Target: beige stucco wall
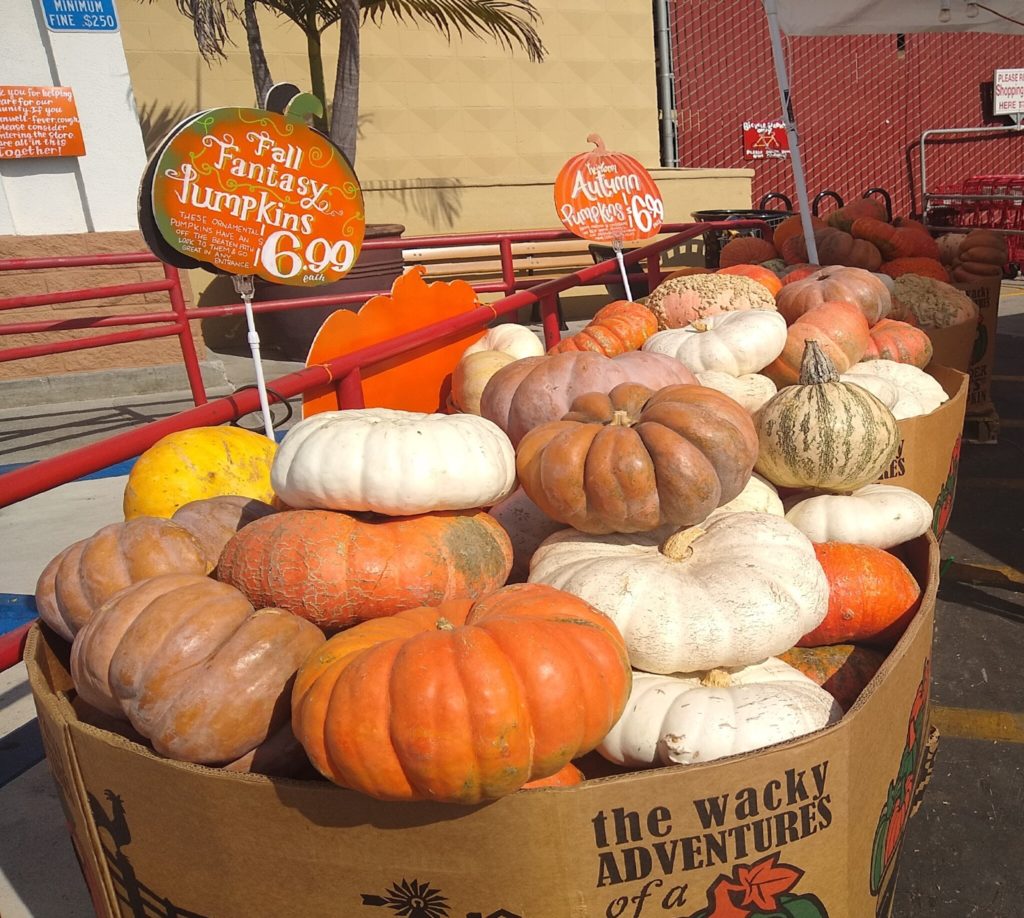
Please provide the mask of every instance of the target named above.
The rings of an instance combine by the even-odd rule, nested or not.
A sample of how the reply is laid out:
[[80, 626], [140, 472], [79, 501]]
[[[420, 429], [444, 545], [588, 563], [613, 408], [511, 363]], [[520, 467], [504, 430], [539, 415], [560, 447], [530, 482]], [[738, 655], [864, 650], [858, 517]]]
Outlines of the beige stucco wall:
[[[387, 20], [380, 27], [370, 23], [362, 27], [361, 132], [356, 165], [360, 180], [369, 191], [377, 182], [439, 178], [551, 178], [570, 155], [588, 148], [585, 138], [592, 130], [602, 134], [609, 148], [625, 150], [650, 167], [659, 163], [653, 32], [650, 0], [536, 0], [543, 19], [538, 28], [549, 53], [544, 63], [531, 63], [523, 50], [511, 53], [488, 41], [454, 36], [451, 44], [428, 26]], [[197, 108], [252, 103], [254, 94], [244, 33], [239, 22], [230, 25], [234, 42], [225, 61], [208, 65], [198, 57], [190, 23], [176, 11], [173, 0], [156, 3], [121, 3], [119, 7], [125, 51], [145, 131], [157, 135]], [[261, 10], [261, 26], [273, 79], [309, 86], [305, 39], [296, 27]], [[324, 34], [326, 83], [333, 88], [338, 31], [333, 27]], [[368, 209], [368, 220], [382, 222], [380, 215]]]

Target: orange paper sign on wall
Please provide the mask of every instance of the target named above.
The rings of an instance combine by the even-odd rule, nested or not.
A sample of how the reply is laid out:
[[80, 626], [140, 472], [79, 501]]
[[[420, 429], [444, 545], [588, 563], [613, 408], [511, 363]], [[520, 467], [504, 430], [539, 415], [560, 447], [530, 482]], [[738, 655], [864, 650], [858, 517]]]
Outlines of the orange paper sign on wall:
[[201, 113], [172, 134], [159, 155], [152, 179], [152, 213], [162, 238], [175, 251], [202, 264], [233, 275], [256, 275], [267, 281], [295, 286], [314, 286], [339, 280], [354, 266], [366, 231], [361, 191], [348, 160], [326, 136], [310, 128], [300, 116], [254, 109], [224, 108]]
[[16, 159], [84, 156], [85, 149], [82, 131], [72, 89], [58, 86], [0, 86], [0, 160]]
[[646, 169], [635, 159], [625, 154], [608, 151], [599, 135], [593, 134], [586, 139], [597, 146], [594, 150], [574, 156], [560, 170], [554, 185], [554, 198], [556, 210], [563, 225], [577, 236], [591, 241], [628, 243], [641, 241], [657, 234], [664, 219], [664, 205], [659, 189]]

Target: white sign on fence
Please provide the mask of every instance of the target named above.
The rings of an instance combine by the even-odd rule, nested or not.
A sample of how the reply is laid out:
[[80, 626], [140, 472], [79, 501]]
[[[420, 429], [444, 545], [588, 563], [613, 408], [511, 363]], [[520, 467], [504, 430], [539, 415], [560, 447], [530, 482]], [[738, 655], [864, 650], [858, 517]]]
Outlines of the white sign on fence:
[[993, 92], [993, 115], [998, 116], [1012, 116], [1024, 113], [1024, 69], [998, 69], [994, 71]]

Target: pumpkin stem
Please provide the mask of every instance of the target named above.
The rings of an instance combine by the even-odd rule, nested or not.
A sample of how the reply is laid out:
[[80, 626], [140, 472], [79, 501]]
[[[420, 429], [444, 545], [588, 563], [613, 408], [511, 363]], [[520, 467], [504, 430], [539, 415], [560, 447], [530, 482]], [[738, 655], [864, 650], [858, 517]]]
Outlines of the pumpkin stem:
[[672, 560], [682, 561], [689, 557], [693, 551], [692, 543], [705, 534], [705, 530], [696, 525], [676, 532], [663, 541], [659, 547], [659, 552]]
[[455, 631], [455, 626], [450, 621], [443, 617], [436, 620], [436, 629], [443, 631]]
[[592, 143], [596, 145], [596, 149], [591, 153], [598, 154], [605, 154], [607, 151], [605, 144], [601, 136], [596, 133], [591, 133], [586, 138], [588, 143]]
[[810, 385], [827, 383], [839, 381], [839, 375], [833, 362], [814, 339], [806, 339], [801, 363], [799, 381], [799, 385]]
[[715, 668], [704, 673], [700, 680], [700, 684], [705, 687], [719, 688], [731, 686], [732, 682], [731, 675], [728, 670], [720, 668]]
[[632, 424], [632, 420], [626, 410], [619, 409], [614, 411], [611, 421], [609, 422], [609, 426], [616, 427], [630, 427]]
[[697, 319], [691, 323], [691, 327], [698, 332], [706, 332], [712, 330], [712, 324], [707, 317]]

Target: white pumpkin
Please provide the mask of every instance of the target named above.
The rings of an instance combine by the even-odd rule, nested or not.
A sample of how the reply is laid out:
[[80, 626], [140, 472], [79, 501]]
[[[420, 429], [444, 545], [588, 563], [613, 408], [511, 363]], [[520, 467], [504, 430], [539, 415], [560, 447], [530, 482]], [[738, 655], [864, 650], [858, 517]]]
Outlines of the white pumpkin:
[[507, 531], [513, 548], [513, 565], [507, 583], [521, 583], [527, 580], [531, 559], [537, 548], [547, 537], [565, 528], [563, 523], [551, 519], [532, 501], [520, 487], [494, 506], [488, 513]]
[[862, 384], [858, 376], [874, 376], [890, 382], [896, 387], [899, 397], [891, 409], [897, 420], [931, 413], [950, 398], [939, 382], [923, 370], [911, 365], [883, 359], [866, 361], [853, 365], [843, 376], [844, 381]]
[[774, 396], [778, 391], [775, 383], [766, 376], [759, 374], [748, 374], [736, 377], [717, 371], [705, 371], [696, 374], [700, 385], [717, 390], [729, 396], [752, 414]]
[[507, 353], [496, 350], [484, 350], [464, 355], [453, 370], [452, 377], [451, 400], [455, 408], [462, 412], [480, 416], [480, 401], [483, 390], [490, 379], [498, 370], [517, 359]]
[[396, 517], [438, 510], [459, 510], [491, 505], [511, 492], [515, 483], [515, 455], [508, 437], [491, 421], [472, 415], [427, 414], [375, 408], [320, 413], [302, 421], [290, 429], [277, 451], [271, 469], [271, 484], [278, 497], [290, 507], [375, 512]]
[[488, 329], [480, 339], [467, 347], [462, 356], [488, 350], [495, 350], [509, 355], [514, 359], [544, 355], [545, 349], [541, 340], [530, 328], [513, 323], [503, 323]]
[[704, 527], [690, 527], [659, 543], [656, 533], [590, 535], [567, 529], [548, 538], [534, 554], [528, 581], [548, 584], [581, 597], [613, 620], [625, 639], [633, 667], [655, 673], [685, 672], [746, 665], [787, 650], [822, 621], [827, 611], [828, 583], [809, 540], [781, 516], [741, 511], [721, 516]]
[[742, 490], [734, 499], [714, 510], [700, 525], [703, 529], [713, 520], [730, 513], [745, 512], [767, 513], [778, 516], [785, 516], [785, 511], [783, 502], [774, 486], [760, 475], [754, 473]]
[[646, 340], [642, 350], [665, 354], [678, 360], [693, 372], [719, 371], [734, 376], [742, 376], [755, 373], [774, 361], [781, 353], [786, 343], [787, 327], [784, 319], [778, 312], [757, 310], [744, 310], [708, 316], [682, 328], [659, 331]]
[[895, 283], [893, 278], [887, 274], [871, 272], [873, 276], [884, 284], [891, 295], [895, 289]]
[[670, 675], [634, 674], [631, 694], [621, 717], [598, 747], [598, 752], [611, 762], [631, 768], [678, 764], [696, 764], [759, 749], [813, 732], [841, 719], [842, 709], [831, 695], [787, 663], [773, 657], [761, 663], [733, 671], [715, 671], [706, 674]]
[[923, 497], [905, 487], [883, 484], [869, 484], [847, 495], [794, 495], [786, 500], [786, 519], [803, 532], [813, 542], [843, 542], [888, 549], [924, 534], [932, 526], [933, 508]]

